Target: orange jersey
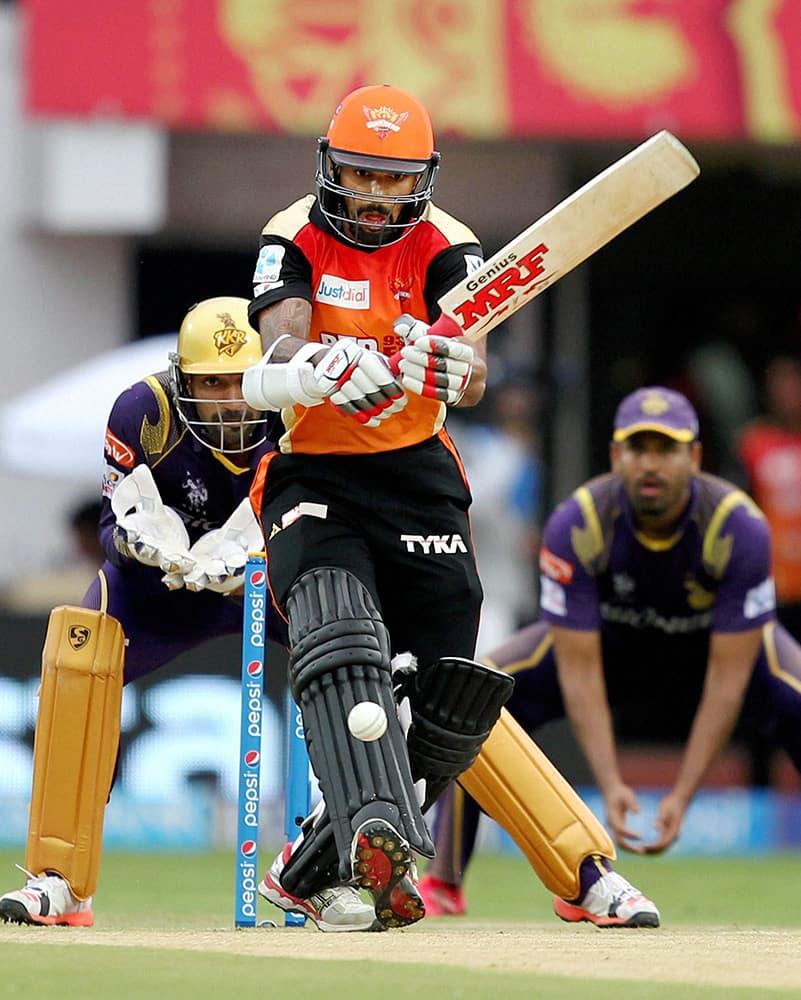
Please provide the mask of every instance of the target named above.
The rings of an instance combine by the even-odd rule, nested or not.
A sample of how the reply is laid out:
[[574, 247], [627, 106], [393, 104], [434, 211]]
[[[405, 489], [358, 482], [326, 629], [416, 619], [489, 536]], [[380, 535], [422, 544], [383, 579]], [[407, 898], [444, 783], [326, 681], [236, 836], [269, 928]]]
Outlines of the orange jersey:
[[756, 421], [744, 431], [740, 441], [739, 454], [748, 475], [753, 496], [765, 515], [771, 528], [773, 541], [773, 567], [778, 601], [783, 602], [801, 601], [801, 435], [763, 421]]
[[[314, 197], [309, 194], [269, 220], [262, 233], [261, 250], [254, 277], [254, 299], [249, 312], [254, 321], [260, 310], [285, 298], [300, 297], [312, 303], [309, 340], [332, 346], [341, 337], [355, 338], [361, 346], [390, 356], [404, 345], [393, 331], [393, 322], [404, 312], [431, 323], [438, 315], [435, 301], [481, 261], [481, 249], [472, 230], [430, 204], [423, 219], [397, 242], [371, 251], [354, 247], [333, 232], [323, 218]], [[438, 433], [444, 425], [446, 408], [444, 403], [409, 393], [406, 408], [374, 428], [367, 428], [327, 403], [309, 408], [298, 405], [281, 412], [286, 432], [279, 443], [282, 452], [318, 454], [352, 454], [385, 451], [414, 445]]]

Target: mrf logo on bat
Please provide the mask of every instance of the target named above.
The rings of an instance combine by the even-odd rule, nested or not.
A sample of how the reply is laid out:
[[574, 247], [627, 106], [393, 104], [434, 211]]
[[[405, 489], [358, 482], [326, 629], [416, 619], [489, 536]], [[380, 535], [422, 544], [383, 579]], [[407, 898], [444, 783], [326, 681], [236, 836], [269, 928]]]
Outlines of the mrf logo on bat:
[[546, 273], [543, 259], [549, 248], [543, 242], [518, 259], [517, 251], [509, 251], [497, 264], [467, 283], [467, 292], [472, 293], [470, 297], [452, 307], [452, 312], [459, 319], [462, 329], [466, 332], [477, 322], [490, 314], [504, 311], [513, 297], [525, 296], [548, 280], [548, 276], [540, 277]]

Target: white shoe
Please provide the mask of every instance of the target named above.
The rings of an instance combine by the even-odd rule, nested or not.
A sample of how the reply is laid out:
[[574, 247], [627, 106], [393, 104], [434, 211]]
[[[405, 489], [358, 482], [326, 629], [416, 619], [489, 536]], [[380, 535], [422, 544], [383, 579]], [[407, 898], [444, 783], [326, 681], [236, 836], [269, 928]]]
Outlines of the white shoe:
[[258, 887], [258, 891], [261, 896], [286, 912], [298, 914], [308, 918], [323, 932], [347, 932], [371, 930], [376, 919], [373, 907], [363, 902], [356, 889], [350, 886], [339, 886], [322, 890], [305, 899], [292, 896], [281, 885], [280, 876], [291, 852], [291, 844], [287, 844], [274, 861], [271, 867]]
[[554, 897], [554, 910], [561, 919], [570, 922], [588, 921], [600, 927], [659, 927], [660, 915], [656, 905], [616, 871], [610, 869], [593, 884], [578, 903], [572, 903], [558, 897]]
[[60, 875], [48, 874], [37, 876], [21, 868], [29, 878], [22, 889], [9, 892], [0, 897], [0, 920], [13, 923], [43, 925], [93, 926], [92, 898], [82, 901], [73, 896], [68, 884]]

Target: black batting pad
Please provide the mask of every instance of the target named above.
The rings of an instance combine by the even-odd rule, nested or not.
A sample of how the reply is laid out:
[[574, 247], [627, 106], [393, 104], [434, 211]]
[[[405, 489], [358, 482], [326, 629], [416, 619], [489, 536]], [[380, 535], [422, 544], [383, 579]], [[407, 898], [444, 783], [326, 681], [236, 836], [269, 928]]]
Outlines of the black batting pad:
[[[291, 652], [289, 666], [293, 694], [302, 711], [310, 759], [328, 809], [339, 859], [340, 878], [352, 878], [351, 843], [356, 830], [367, 820], [377, 816], [391, 823], [414, 851], [432, 858], [435, 850], [415, 795], [405, 738], [398, 723], [392, 686], [387, 632], [368, 591], [354, 575], [335, 567], [307, 571], [293, 586], [287, 600]], [[351, 735], [347, 718], [354, 705], [367, 701], [380, 705], [386, 715], [387, 729], [379, 738], [366, 742]]]
[[446, 787], [473, 764], [483, 744], [499, 717], [501, 709], [512, 693], [515, 681], [511, 676], [477, 662], [461, 658], [444, 658], [409, 677], [400, 695], [409, 697], [412, 721], [407, 737], [411, 770], [415, 781], [426, 780], [426, 794], [423, 811], [427, 810]]

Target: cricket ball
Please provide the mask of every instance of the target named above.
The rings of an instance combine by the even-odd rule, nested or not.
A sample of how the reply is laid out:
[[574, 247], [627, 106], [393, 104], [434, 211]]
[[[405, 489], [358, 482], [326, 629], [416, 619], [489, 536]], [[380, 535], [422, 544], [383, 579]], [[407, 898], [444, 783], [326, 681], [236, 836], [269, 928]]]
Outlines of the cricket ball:
[[383, 708], [377, 703], [370, 701], [365, 701], [355, 704], [348, 715], [347, 722], [349, 730], [354, 737], [364, 742], [370, 742], [379, 739], [385, 732], [387, 728], [387, 717]]

